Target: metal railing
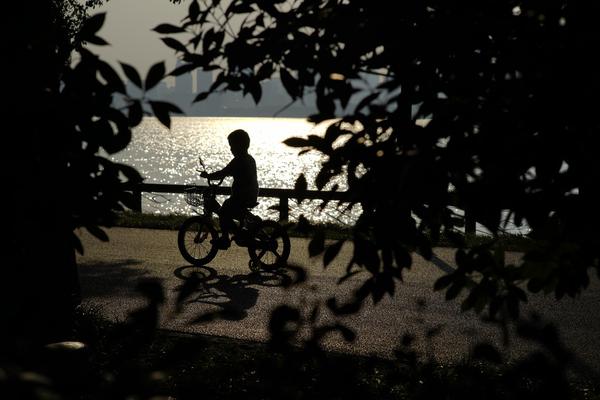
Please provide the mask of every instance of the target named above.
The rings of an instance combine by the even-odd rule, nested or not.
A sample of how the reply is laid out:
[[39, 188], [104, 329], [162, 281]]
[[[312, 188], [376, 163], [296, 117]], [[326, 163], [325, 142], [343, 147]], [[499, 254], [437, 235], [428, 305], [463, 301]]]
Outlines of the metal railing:
[[[135, 186], [130, 189], [134, 195], [136, 207], [132, 209], [141, 213], [142, 207], [142, 193], [168, 193], [183, 194], [189, 189], [193, 187], [208, 187], [205, 185], [190, 185], [168, 184], [143, 183]], [[298, 193], [292, 189], [264, 188], [260, 188], [258, 197], [279, 198], [279, 203], [278, 208], [280, 221], [287, 221], [289, 218], [289, 198], [298, 198]], [[302, 192], [302, 199], [344, 200], [348, 201], [349, 197], [347, 193], [343, 192], [307, 190]], [[214, 188], [217, 195], [229, 195], [231, 192], [231, 187], [223, 186], [216, 186]]]
[[[142, 183], [134, 186], [130, 189], [134, 196], [136, 207], [132, 209], [141, 213], [142, 207], [142, 193], [168, 193], [183, 194], [192, 187], [208, 187], [205, 185], [192, 185], [170, 184], [146, 183]], [[289, 199], [294, 199], [298, 198], [298, 193], [292, 189], [266, 188], [260, 188], [258, 197], [279, 198], [278, 212], [280, 221], [287, 221], [289, 218]], [[306, 190], [302, 192], [302, 199], [315, 199], [345, 201], [349, 201], [350, 195], [346, 192]], [[468, 234], [474, 234], [476, 226], [474, 220], [466, 216], [465, 231]], [[214, 188], [217, 195], [229, 195], [231, 192], [231, 187], [223, 186], [216, 186]]]

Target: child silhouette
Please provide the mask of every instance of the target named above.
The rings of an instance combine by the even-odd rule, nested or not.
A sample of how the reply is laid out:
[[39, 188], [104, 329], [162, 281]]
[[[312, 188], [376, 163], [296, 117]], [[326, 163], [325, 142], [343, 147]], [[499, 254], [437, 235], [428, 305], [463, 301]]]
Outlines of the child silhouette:
[[221, 236], [215, 240], [215, 245], [221, 249], [227, 249], [230, 245], [230, 240], [229, 235], [235, 228], [235, 224], [234, 219], [241, 220], [246, 209], [254, 207], [257, 203], [258, 187], [256, 165], [254, 158], [248, 152], [250, 138], [246, 131], [239, 129], [230, 133], [227, 138], [234, 158], [222, 169], [213, 173], [201, 172], [200, 176], [212, 180], [219, 180], [229, 176], [233, 176], [232, 192], [231, 196], [225, 200], [223, 204], [217, 213], [219, 215], [221, 230]]

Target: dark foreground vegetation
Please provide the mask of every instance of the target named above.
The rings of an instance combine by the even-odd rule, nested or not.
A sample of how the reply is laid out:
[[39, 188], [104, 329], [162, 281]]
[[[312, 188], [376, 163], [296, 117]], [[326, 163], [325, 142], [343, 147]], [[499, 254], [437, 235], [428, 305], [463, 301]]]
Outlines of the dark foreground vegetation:
[[[578, 1], [402, 1], [392, 9], [368, 0], [230, 0], [170, 0], [189, 12], [177, 25], [163, 23], [153, 29], [183, 63], [171, 72], [160, 60], [143, 75], [123, 61], [118, 71], [89, 49], [108, 44], [99, 35], [106, 15], [87, 13], [104, 0], [54, 0], [41, 2], [7, 2], [1, 28], [5, 102], [0, 109], [3, 135], [2, 181], [7, 189], [0, 200], [6, 218], [0, 290], [0, 399], [58, 399], [245, 398], [380, 398], [511, 399], [598, 398], [598, 389], [574, 383], [588, 372], [563, 348], [555, 330], [538, 321], [524, 322], [520, 310], [531, 294], [545, 292], [559, 299], [579, 296], [600, 274], [600, 190], [600, 120], [593, 118], [598, 109], [600, 58], [593, 56], [600, 42], [599, 3]], [[117, 326], [79, 311], [82, 298], [75, 253], [84, 251], [73, 230], [83, 228], [102, 240], [109, 240], [105, 230], [119, 213], [138, 204], [128, 189], [144, 180], [134, 167], [113, 162], [109, 156], [126, 148], [144, 115], [152, 115], [168, 128], [179, 107], [154, 98], [152, 91], [162, 80], [197, 70], [210, 71], [216, 79], [194, 99], [200, 108], [205, 98], [228, 90], [261, 102], [263, 83], [278, 76], [293, 103], [307, 100], [319, 110], [309, 121], [336, 120], [322, 136], [288, 138], [285, 143], [301, 152], [314, 151], [324, 157], [314, 185], [324, 191], [343, 175], [351, 204], [360, 204], [363, 211], [347, 237], [327, 243], [323, 227], [299, 226], [298, 231], [310, 236], [309, 255], [323, 257], [324, 267], [335, 259], [346, 239], [353, 243], [353, 257], [340, 281], [361, 271], [365, 279], [345, 305], [332, 296], [324, 305], [337, 317], [356, 313], [367, 300], [376, 303], [399, 292], [403, 271], [412, 266], [412, 251], [430, 258], [433, 248], [448, 239], [456, 249], [456, 270], [440, 278], [432, 289], [443, 291], [448, 302], [463, 298], [462, 307], [500, 325], [515, 324], [518, 333], [538, 342], [542, 349], [521, 360], [507, 361], [507, 351], [479, 343], [463, 365], [445, 366], [412, 353], [410, 335], [401, 341], [395, 362], [325, 354], [319, 348], [320, 337], [334, 332], [351, 341], [353, 333], [336, 321], [333, 326], [313, 327], [298, 309], [282, 304], [272, 312], [268, 347], [169, 335], [156, 329], [163, 294], [158, 283], [140, 283], [149, 303]], [[508, 247], [500, 239], [509, 215], [516, 224], [530, 226], [532, 243], [515, 266], [503, 256]], [[479, 244], [459, 233], [467, 221], [452, 210], [459, 207], [493, 234], [488, 242]], [[309, 183], [303, 174], [295, 182], [296, 197], [301, 201]], [[296, 340], [303, 321], [313, 328], [307, 341]], [[123, 76], [140, 90], [141, 95], [128, 94]], [[182, 285], [190, 291], [199, 283], [191, 278]]]
[[478, 345], [461, 363], [445, 364], [418, 352], [412, 346], [413, 337], [407, 334], [397, 346], [395, 359], [385, 359], [327, 352], [305, 343], [304, 347], [294, 346], [275, 334], [269, 343], [245, 342], [233, 339], [187, 334], [156, 329], [147, 325], [152, 306], [140, 310], [126, 321], [112, 322], [102, 317], [97, 309], [81, 308], [77, 311], [74, 341], [37, 348], [29, 348], [18, 356], [19, 363], [9, 357], [3, 357], [0, 362], [0, 399], [227, 399], [234, 398], [257, 399], [351, 399], [529, 399], [600, 399], [600, 383], [591, 375], [571, 376], [566, 368], [567, 362], [560, 346], [542, 339], [550, 328], [532, 320], [521, 325], [520, 332], [534, 341], [540, 341], [542, 350], [517, 361], [503, 361], [499, 351], [488, 345]]

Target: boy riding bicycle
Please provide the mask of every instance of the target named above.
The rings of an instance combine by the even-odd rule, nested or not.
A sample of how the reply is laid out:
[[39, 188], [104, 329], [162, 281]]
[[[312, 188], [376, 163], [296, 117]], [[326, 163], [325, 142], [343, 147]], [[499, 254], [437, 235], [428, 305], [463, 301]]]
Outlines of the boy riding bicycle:
[[229, 233], [235, 230], [235, 224], [234, 219], [239, 220], [243, 217], [245, 210], [253, 207], [257, 204], [258, 188], [256, 165], [254, 158], [248, 152], [250, 139], [246, 131], [239, 129], [232, 132], [227, 136], [231, 151], [234, 157], [225, 168], [219, 171], [213, 173], [201, 172], [199, 176], [212, 180], [219, 180], [229, 176], [233, 176], [232, 192], [231, 196], [225, 200], [218, 212], [221, 229], [221, 236], [215, 240], [215, 245], [221, 249], [227, 249], [230, 245]]

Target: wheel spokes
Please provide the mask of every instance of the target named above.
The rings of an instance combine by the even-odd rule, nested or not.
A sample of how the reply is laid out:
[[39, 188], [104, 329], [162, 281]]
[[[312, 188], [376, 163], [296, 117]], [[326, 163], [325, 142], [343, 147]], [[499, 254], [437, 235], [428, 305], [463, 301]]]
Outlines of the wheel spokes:
[[278, 240], [283, 239], [277, 233], [273, 231], [269, 232], [264, 229], [260, 231], [260, 235], [256, 235], [259, 237], [259, 244], [260, 252], [258, 252], [257, 257], [259, 259], [266, 265], [272, 265], [279, 261], [283, 256], [276, 251], [281, 247]]
[[202, 258], [210, 252], [210, 248], [207, 248], [206, 244], [206, 240], [209, 235], [209, 232], [206, 226], [202, 224], [198, 224], [195, 228], [190, 230], [186, 236], [186, 246], [190, 251], [194, 258]]
[[285, 231], [279, 224], [273, 221], [264, 221], [253, 234], [253, 239], [249, 250], [251, 258], [256, 262], [269, 269], [277, 267], [286, 262], [288, 257], [290, 244]]

